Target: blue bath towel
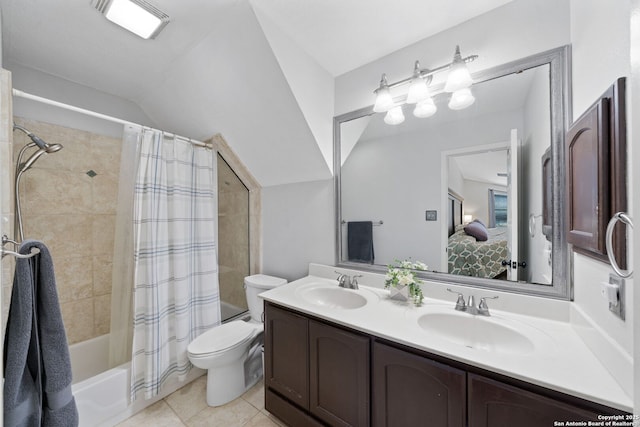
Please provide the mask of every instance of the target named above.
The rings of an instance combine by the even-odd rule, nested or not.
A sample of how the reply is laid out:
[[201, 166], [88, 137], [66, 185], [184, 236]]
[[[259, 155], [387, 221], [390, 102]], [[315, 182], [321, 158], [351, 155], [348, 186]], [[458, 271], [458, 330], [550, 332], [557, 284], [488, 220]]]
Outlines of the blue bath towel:
[[372, 221], [349, 221], [347, 225], [348, 261], [366, 262], [372, 264], [373, 264], [374, 260]]
[[68, 346], [59, 304], [52, 260], [49, 251], [43, 243], [35, 241], [24, 241], [19, 250], [20, 254], [28, 254], [33, 246], [40, 249], [40, 254], [28, 259], [17, 259], [9, 315], [5, 334], [4, 353], [4, 425], [8, 426], [33, 427], [31, 426], [71, 427], [78, 426], [79, 421], [77, 409], [71, 390], [72, 377]]

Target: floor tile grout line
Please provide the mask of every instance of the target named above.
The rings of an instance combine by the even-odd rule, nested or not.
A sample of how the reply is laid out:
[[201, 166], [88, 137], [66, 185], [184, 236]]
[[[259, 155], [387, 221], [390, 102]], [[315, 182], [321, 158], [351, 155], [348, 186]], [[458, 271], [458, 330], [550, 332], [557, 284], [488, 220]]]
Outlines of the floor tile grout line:
[[169, 402], [168, 400], [168, 396], [162, 399], [162, 400], [170, 409], [176, 416], [180, 421], [182, 425], [182, 426], [179, 427], [187, 427], [186, 421], [184, 420], [172, 406]]

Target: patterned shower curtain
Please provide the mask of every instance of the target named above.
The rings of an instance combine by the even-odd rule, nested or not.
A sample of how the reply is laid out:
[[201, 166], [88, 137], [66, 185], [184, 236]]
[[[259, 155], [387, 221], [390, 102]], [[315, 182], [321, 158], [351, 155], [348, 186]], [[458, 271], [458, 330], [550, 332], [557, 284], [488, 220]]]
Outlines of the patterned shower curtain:
[[134, 271], [135, 279], [133, 298], [133, 335], [131, 393], [132, 401], [142, 393], [146, 399], [156, 396], [167, 379], [174, 374], [182, 381], [191, 367], [187, 353], [187, 346], [195, 337], [220, 323], [220, 311], [217, 260], [216, 226], [217, 216], [216, 167], [215, 151], [195, 146], [189, 142], [176, 137], [170, 137], [158, 131], [144, 129], [142, 134], [134, 200]]

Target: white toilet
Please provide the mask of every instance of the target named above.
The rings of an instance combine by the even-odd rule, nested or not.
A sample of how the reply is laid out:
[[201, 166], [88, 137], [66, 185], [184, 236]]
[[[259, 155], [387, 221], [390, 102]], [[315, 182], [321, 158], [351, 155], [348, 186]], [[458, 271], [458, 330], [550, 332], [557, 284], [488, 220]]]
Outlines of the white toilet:
[[190, 360], [196, 367], [207, 370], [207, 403], [211, 406], [219, 406], [228, 403], [241, 395], [261, 378], [263, 371], [262, 363], [263, 325], [263, 301], [257, 296], [262, 292], [287, 283], [285, 279], [258, 274], [249, 276], [244, 279], [246, 297], [251, 317], [249, 321], [238, 320], [229, 322], [208, 331], [200, 335], [188, 345], [187, 351]]

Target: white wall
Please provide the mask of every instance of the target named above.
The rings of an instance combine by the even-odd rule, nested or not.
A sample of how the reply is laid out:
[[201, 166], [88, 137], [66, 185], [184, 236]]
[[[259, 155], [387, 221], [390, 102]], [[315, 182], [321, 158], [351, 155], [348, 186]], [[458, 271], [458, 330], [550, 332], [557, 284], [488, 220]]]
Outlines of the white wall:
[[[421, 132], [399, 133], [390, 137], [361, 141], [357, 143], [342, 168], [342, 216], [345, 221], [381, 220], [385, 223], [373, 230], [375, 259], [376, 264], [388, 264], [397, 259], [411, 258], [425, 262], [431, 269], [440, 270], [442, 254], [442, 228], [449, 212], [441, 212], [441, 196], [445, 185], [442, 181], [441, 151], [508, 141], [511, 128], [522, 128], [521, 110], [510, 113], [477, 117], [471, 126], [452, 126], [446, 124], [432, 127], [426, 122]], [[438, 221], [425, 221], [425, 210], [438, 210]]]
[[[573, 55], [573, 117], [578, 118], [618, 77], [630, 75], [630, 1], [571, 0], [571, 36]], [[605, 346], [593, 346], [592, 349], [617, 378], [630, 394], [630, 366], [625, 365], [624, 360], [632, 360], [633, 348], [633, 340], [634, 306], [630, 303], [633, 299], [633, 284], [629, 280], [627, 287], [627, 321], [622, 321], [609, 312], [607, 303], [600, 295], [600, 282], [608, 280], [608, 276], [612, 269], [607, 264], [576, 254], [574, 258], [574, 295], [576, 307], [586, 314], [592, 322], [592, 329], [602, 331], [611, 342]], [[632, 210], [634, 199], [631, 189], [628, 193], [630, 210]], [[628, 111], [628, 118], [632, 116]]]
[[[12, 72], [13, 87], [28, 93], [86, 109], [147, 126], [157, 127], [153, 122], [135, 103], [64, 79], [13, 63], [7, 63], [5, 67]], [[13, 114], [17, 116], [116, 137], [120, 137], [122, 133], [122, 125], [91, 117], [83, 114], [71, 112], [62, 108], [50, 106], [37, 102], [14, 96]]]
[[261, 1], [250, 1], [257, 17], [290, 87], [326, 162], [329, 170], [333, 170], [332, 144], [333, 138], [333, 131], [334, 83], [334, 77], [319, 65], [313, 58], [275, 25], [260, 8]]
[[489, 188], [507, 193], [507, 187], [471, 180], [464, 180], [464, 191], [460, 194], [464, 197], [463, 208], [464, 215], [472, 215], [473, 219], [480, 219], [488, 228], [490, 224], [489, 213], [489, 198], [488, 194]]
[[[377, 87], [382, 73], [386, 73], [390, 82], [406, 78], [410, 75], [414, 61], [418, 59], [423, 67], [430, 68], [451, 62], [456, 43], [460, 45], [462, 55], [478, 54], [479, 58], [468, 66], [472, 72], [488, 68], [570, 43], [569, 23], [569, 0], [516, 0], [508, 4], [386, 56], [336, 78], [336, 115], [374, 104], [373, 91]], [[445, 73], [441, 73], [434, 78], [436, 83], [444, 78]]]
[[[629, 90], [627, 123], [628, 129], [628, 149], [632, 167], [629, 173], [629, 184], [637, 178], [637, 172], [640, 168], [640, 150], [631, 148], [640, 144], [640, 132], [636, 130], [640, 126], [636, 115], [640, 110], [640, 0], [630, 0], [631, 12], [629, 17], [630, 37], [630, 52], [631, 64], [630, 77], [628, 86]], [[633, 323], [633, 339], [634, 345], [633, 360], [640, 360], [640, 316], [635, 316]], [[634, 413], [640, 416], [640, 369], [634, 366]], [[640, 306], [640, 292], [634, 292], [633, 297], [628, 299], [636, 312]], [[634, 250], [633, 262], [634, 270], [639, 272], [640, 266], [640, 250]], [[632, 242], [640, 242], [640, 227], [636, 226], [632, 234]], [[634, 212], [640, 212], [640, 197], [633, 197], [633, 203], [632, 208]], [[634, 243], [634, 247], [639, 244]]]
[[330, 265], [334, 264], [334, 209], [333, 180], [318, 181], [263, 187], [262, 192], [263, 260], [263, 273], [294, 280], [307, 275], [309, 262], [315, 262]]

